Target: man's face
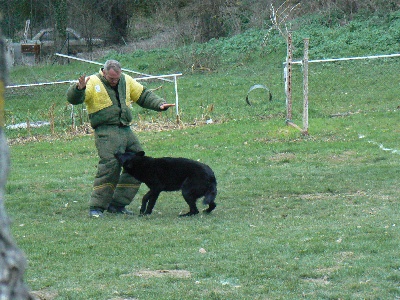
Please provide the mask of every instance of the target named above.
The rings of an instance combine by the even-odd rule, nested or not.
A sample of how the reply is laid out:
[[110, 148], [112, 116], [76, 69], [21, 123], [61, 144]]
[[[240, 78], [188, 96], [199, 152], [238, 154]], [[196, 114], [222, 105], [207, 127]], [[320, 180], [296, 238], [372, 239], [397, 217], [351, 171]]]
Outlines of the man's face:
[[110, 86], [114, 87], [117, 86], [121, 75], [121, 71], [116, 71], [112, 69], [108, 70], [103, 70], [104, 76], [108, 82], [109, 82]]

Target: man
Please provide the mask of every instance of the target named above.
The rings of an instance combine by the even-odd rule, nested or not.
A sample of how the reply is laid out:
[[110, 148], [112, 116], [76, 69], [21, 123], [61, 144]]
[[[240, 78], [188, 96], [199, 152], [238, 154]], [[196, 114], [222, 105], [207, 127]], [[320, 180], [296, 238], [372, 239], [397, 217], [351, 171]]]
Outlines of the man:
[[67, 92], [67, 99], [72, 105], [85, 103], [88, 112], [91, 125], [94, 129], [95, 143], [98, 152], [99, 160], [97, 172], [94, 182], [89, 206], [89, 217], [103, 217], [103, 211], [119, 214], [132, 215], [131, 211], [127, 210], [126, 206], [130, 204], [140, 187], [140, 183], [124, 171], [121, 175], [121, 166], [114, 156], [117, 151], [124, 152], [128, 151], [137, 152], [143, 150], [139, 140], [130, 128], [132, 119], [131, 102], [135, 102], [142, 107], [158, 111], [164, 111], [175, 104], [169, 104], [136, 81], [130, 76], [122, 73], [120, 62], [114, 60], [108, 60], [99, 72], [86, 78], [85, 75], [80, 76], [77, 84], [71, 85]]

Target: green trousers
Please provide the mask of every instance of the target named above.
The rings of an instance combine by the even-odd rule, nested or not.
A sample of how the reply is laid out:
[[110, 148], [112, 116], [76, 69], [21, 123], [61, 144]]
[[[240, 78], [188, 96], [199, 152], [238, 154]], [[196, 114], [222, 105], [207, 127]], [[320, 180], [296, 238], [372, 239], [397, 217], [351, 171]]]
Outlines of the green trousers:
[[143, 150], [138, 139], [129, 127], [109, 126], [100, 126], [95, 129], [95, 144], [98, 152], [99, 160], [97, 172], [93, 185], [93, 189], [89, 205], [92, 207], [99, 207], [105, 209], [110, 205], [121, 206], [125, 206], [130, 204], [137, 193], [141, 183], [125, 172], [124, 169], [121, 174], [122, 167], [114, 156], [115, 153], [119, 151], [122, 152], [131, 151], [135, 152]]

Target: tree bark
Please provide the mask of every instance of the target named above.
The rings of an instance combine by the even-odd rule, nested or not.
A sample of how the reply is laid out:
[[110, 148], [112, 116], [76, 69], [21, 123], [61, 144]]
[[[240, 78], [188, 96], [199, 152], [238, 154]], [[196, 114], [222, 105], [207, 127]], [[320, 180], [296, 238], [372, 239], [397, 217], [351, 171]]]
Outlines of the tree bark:
[[5, 56], [5, 42], [0, 31], [0, 300], [34, 300], [33, 296], [30, 295], [26, 286], [23, 280], [23, 276], [26, 265], [26, 260], [24, 255], [14, 242], [10, 232], [10, 221], [6, 213], [4, 205], [4, 191], [10, 164], [9, 157], [9, 150], [4, 132], [4, 94], [7, 71], [7, 66]]

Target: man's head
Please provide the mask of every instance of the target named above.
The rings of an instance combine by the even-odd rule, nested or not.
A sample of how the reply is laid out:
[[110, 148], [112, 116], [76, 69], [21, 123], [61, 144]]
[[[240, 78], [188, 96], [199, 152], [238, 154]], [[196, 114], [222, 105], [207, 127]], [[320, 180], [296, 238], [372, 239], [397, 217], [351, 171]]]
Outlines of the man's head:
[[119, 62], [115, 60], [107, 60], [104, 66], [103, 70], [103, 74], [105, 78], [109, 83], [112, 87], [114, 87], [118, 85], [119, 80], [121, 76], [121, 66]]

